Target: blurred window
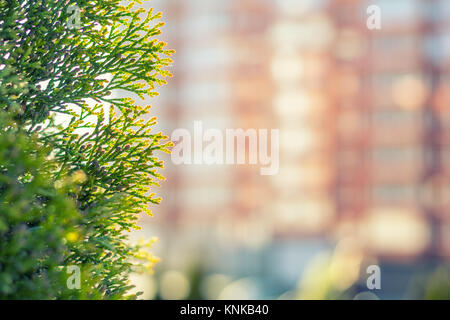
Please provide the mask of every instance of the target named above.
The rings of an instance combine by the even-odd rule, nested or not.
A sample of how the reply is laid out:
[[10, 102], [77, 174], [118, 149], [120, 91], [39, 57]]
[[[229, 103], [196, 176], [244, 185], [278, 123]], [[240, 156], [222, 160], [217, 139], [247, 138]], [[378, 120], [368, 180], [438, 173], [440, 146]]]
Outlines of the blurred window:
[[411, 185], [381, 185], [375, 186], [372, 190], [372, 195], [373, 201], [377, 204], [409, 204], [416, 203], [418, 199], [418, 191], [416, 187]]
[[[179, 202], [189, 210], [189, 207], [200, 208], [210, 211], [211, 213], [218, 212], [210, 209], [216, 207], [224, 207], [228, 205], [231, 201], [232, 190], [227, 186], [219, 187], [212, 185], [207, 186], [194, 188], [186, 186], [180, 189], [179, 196], [180, 197]], [[191, 184], [190, 182], [187, 184]]]
[[186, 37], [190, 38], [203, 39], [206, 37], [213, 37], [221, 33], [225, 32], [230, 25], [230, 17], [224, 13], [222, 14], [215, 13], [213, 14], [209, 14], [199, 14], [195, 16], [189, 16], [185, 17], [185, 19], [181, 21], [179, 30], [178, 31], [180, 35], [184, 40]]
[[206, 81], [198, 81], [188, 82], [182, 86], [180, 90], [180, 94], [181, 104], [185, 106], [193, 106], [197, 105], [201, 103], [210, 103], [212, 108], [214, 103], [227, 101], [230, 96], [230, 88], [228, 83], [224, 81], [213, 81], [210, 80]]
[[372, 151], [372, 160], [375, 164], [379, 162], [416, 162], [421, 160], [423, 153], [423, 149], [418, 147], [400, 148], [391, 148], [378, 148]]
[[425, 50], [428, 58], [435, 64], [439, 66], [445, 66], [450, 59], [450, 35], [447, 30], [442, 30], [435, 33], [428, 35], [425, 39]]
[[381, 37], [374, 37], [372, 42], [373, 46], [372, 50], [378, 54], [394, 53], [399, 56], [399, 52], [406, 52], [410, 53], [415, 51], [419, 48], [421, 40], [418, 35], [412, 34], [406, 34], [401, 36], [403, 37], [395, 36], [384, 35]]
[[372, 123], [375, 127], [380, 126], [384, 127], [385, 126], [390, 126], [397, 127], [402, 125], [415, 126], [420, 126], [423, 120], [423, 116], [421, 112], [411, 111], [406, 111], [391, 109], [393, 110], [384, 110], [376, 111], [372, 113]]
[[220, 44], [200, 47], [199, 46], [185, 47], [176, 57], [178, 69], [184, 72], [190, 71], [194, 71], [198, 72], [199, 70], [205, 72], [205, 70], [212, 71], [209, 69], [215, 68], [215, 69], [219, 68], [224, 69], [230, 64], [232, 55], [231, 53], [225, 45], [218, 43]]

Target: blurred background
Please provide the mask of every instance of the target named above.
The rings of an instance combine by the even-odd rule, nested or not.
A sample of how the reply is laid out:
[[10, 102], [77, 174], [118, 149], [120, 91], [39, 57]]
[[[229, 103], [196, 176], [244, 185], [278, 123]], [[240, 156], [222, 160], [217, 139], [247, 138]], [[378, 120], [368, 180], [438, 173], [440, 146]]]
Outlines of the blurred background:
[[[237, 165], [173, 165], [169, 156], [164, 156], [166, 181], [157, 192], [164, 198], [162, 204], [153, 208], [155, 217], [142, 217], [143, 230], [133, 234], [133, 238], [158, 236], [160, 240], [153, 250], [163, 260], [156, 267], [154, 276], [135, 275], [134, 281], [147, 299], [361, 299], [450, 298], [450, 273], [447, 263], [450, 254], [450, 0], [153, 0], [146, 5], [164, 13], [163, 38], [176, 53], [170, 83], [160, 90], [161, 95], [151, 100], [153, 114], [159, 117], [158, 129], [170, 135], [177, 127], [192, 130], [194, 120], [202, 120], [206, 128], [280, 129], [280, 172], [273, 176], [260, 176], [259, 166]], [[368, 290], [366, 266], [377, 264], [381, 271], [381, 290]], [[378, 5], [381, 10], [381, 30], [369, 30], [366, 25], [369, 5]]]

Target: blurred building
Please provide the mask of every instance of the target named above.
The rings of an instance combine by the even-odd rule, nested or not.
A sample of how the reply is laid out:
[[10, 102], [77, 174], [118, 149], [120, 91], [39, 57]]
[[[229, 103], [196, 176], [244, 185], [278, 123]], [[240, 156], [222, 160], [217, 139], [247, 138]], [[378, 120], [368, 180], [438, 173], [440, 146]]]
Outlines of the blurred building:
[[[165, 181], [161, 190], [164, 200], [155, 210], [155, 218], [143, 220], [145, 234], [160, 236], [162, 242], [157, 246], [167, 265], [177, 269], [199, 260], [208, 271], [268, 275], [287, 283], [298, 276], [313, 255], [349, 237], [364, 247], [364, 252], [390, 262], [450, 258], [450, 252], [450, 76], [450, 1], [444, 0], [152, 0], [148, 5], [164, 12], [163, 38], [177, 51], [169, 85], [161, 89], [161, 96], [151, 101], [163, 131], [168, 133], [177, 128], [192, 130], [194, 121], [201, 120], [206, 128], [280, 129], [280, 170], [277, 176], [260, 176], [257, 165], [175, 165], [166, 157]], [[368, 5], [378, 5], [381, 9], [382, 30], [369, 30], [366, 25]]]
[[[364, 227], [362, 231], [372, 253], [392, 259], [422, 256], [448, 257], [448, 190], [448, 163], [445, 159], [446, 150], [445, 133], [449, 129], [444, 110], [448, 110], [448, 84], [449, 48], [448, 22], [450, 4], [446, 1], [401, 0], [397, 1], [363, 1], [337, 0], [330, 2], [329, 9], [338, 32], [335, 43], [332, 81], [335, 85], [334, 100], [337, 118], [336, 145], [336, 202], [341, 221], [358, 220]], [[367, 7], [373, 3], [381, 8], [382, 30], [369, 30], [360, 18], [365, 16]]]

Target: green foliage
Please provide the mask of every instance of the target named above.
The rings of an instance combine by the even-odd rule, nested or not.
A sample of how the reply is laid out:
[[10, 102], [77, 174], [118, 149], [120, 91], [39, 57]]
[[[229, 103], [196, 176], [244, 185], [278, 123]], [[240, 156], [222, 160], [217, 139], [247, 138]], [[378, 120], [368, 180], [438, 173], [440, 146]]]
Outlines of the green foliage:
[[61, 276], [61, 272], [56, 272], [59, 263], [63, 263], [68, 250], [63, 240], [79, 216], [72, 202], [61, 192], [54, 187], [50, 174], [52, 167], [46, 160], [46, 149], [35, 148], [36, 143], [23, 132], [10, 126], [3, 120], [0, 126], [0, 163], [2, 164], [0, 174], [0, 201], [1, 205], [0, 226], [0, 296], [14, 298], [22, 296], [29, 298], [52, 298], [64, 284], [64, 280]]
[[[157, 171], [164, 165], [154, 154], [159, 151], [169, 152], [170, 143], [162, 133], [155, 133], [150, 129], [156, 122], [155, 118], [146, 119], [150, 106], [142, 107], [130, 98], [116, 98], [114, 93], [120, 92], [122, 96], [134, 96], [142, 99], [156, 95], [155, 85], [164, 84], [164, 77], [171, 76], [164, 68], [170, 64], [171, 51], [164, 49], [165, 44], [155, 39], [161, 26], [160, 15], [136, 8], [136, 0], [126, 7], [116, 0], [67, 1], [63, 0], [17, 1], [0, 1], [0, 111], [3, 115], [0, 126], [0, 298], [99, 298], [118, 299], [136, 297], [126, 294], [129, 289], [128, 276], [133, 270], [152, 267], [156, 260], [147, 250], [152, 241], [134, 246], [128, 243], [127, 232], [137, 228], [136, 221], [142, 212], [151, 214], [147, 204], [161, 201], [150, 190], [163, 178]], [[75, 264], [82, 269], [82, 290], [67, 290], [65, 273], [59, 268]], [[80, 9], [80, 29], [68, 29], [67, 22], [71, 19], [68, 8], [75, 5]], [[67, 119], [63, 125], [58, 124], [62, 118]]]
[[428, 300], [446, 300], [450, 299], [450, 270], [449, 266], [440, 266], [430, 275], [428, 277], [427, 282], [425, 288], [424, 298]]

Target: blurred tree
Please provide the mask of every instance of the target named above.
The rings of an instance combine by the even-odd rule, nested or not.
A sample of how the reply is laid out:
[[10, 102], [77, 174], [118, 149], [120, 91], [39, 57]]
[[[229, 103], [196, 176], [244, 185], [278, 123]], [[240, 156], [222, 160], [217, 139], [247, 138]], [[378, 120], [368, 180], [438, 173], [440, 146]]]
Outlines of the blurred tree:
[[[164, 165], [154, 154], [155, 150], [169, 152], [170, 143], [162, 133], [152, 133], [151, 128], [156, 122], [155, 117], [145, 120], [149, 107], [142, 107], [129, 98], [114, 98], [111, 93], [119, 90], [123, 95], [143, 98], [156, 95], [155, 85], [165, 83], [163, 79], [171, 74], [163, 69], [170, 64], [172, 51], [163, 49], [166, 45], [153, 37], [160, 35], [161, 22], [154, 23], [161, 15], [137, 7], [137, 0], [124, 7], [119, 0], [71, 1], [67, 0], [9, 1], [0, 0], [0, 108], [2, 115], [0, 129], [0, 298], [99, 298], [116, 299], [137, 297], [126, 293], [130, 288], [128, 276], [134, 269], [151, 269], [156, 260], [147, 250], [153, 241], [130, 245], [126, 233], [136, 227], [137, 216], [143, 212], [151, 214], [147, 204], [160, 202], [149, 189], [164, 178], [156, 171]], [[81, 290], [67, 289], [66, 274], [60, 270], [70, 265], [79, 266], [81, 271]], [[66, 119], [64, 125], [58, 124], [59, 119]]]

